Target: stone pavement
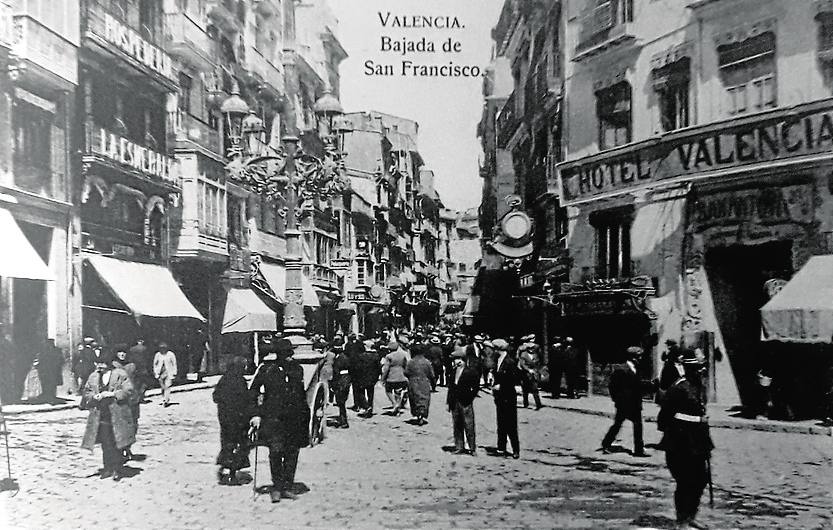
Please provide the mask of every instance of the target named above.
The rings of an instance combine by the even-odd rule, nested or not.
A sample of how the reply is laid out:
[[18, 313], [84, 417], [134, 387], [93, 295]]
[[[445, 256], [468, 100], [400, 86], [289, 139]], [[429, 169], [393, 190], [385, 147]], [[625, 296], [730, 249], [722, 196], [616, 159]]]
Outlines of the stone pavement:
[[[208, 389], [176, 394], [177, 405], [165, 409], [154, 402], [143, 406], [139, 440], [133, 451], [142, 459], [129, 464], [129, 477], [118, 483], [95, 476], [101, 461], [100, 450], [90, 453], [78, 447], [86, 419], [84, 411], [66, 410], [8, 417], [13, 471], [21, 491], [0, 493], [0, 528], [89, 528], [99, 526], [127, 528], [265, 528], [269, 527], [364, 528], [669, 528], [673, 526], [672, 482], [658, 451], [648, 459], [635, 459], [624, 451], [605, 456], [596, 450], [609, 422], [607, 417], [556, 409], [548, 405], [540, 411], [520, 409], [521, 460], [486, 456], [484, 448], [495, 444], [494, 408], [487, 393], [476, 401], [479, 457], [457, 456], [443, 450], [451, 444], [450, 417], [444, 409], [444, 389], [434, 395], [429, 423], [421, 428], [407, 423], [408, 416], [393, 417], [381, 414], [365, 420], [351, 416], [350, 430], [329, 430], [324, 444], [303, 450], [296, 480], [299, 489], [310, 490], [295, 500], [272, 505], [265, 494], [253, 495], [251, 483], [240, 487], [216, 486], [213, 461], [219, 448], [216, 413]], [[735, 429], [714, 429], [715, 509], [708, 509], [705, 495], [702, 519], [716, 528], [833, 528], [833, 446], [829, 437]], [[267, 453], [260, 448], [257, 483], [261, 486], [269, 483]], [[629, 424], [624, 425], [620, 446], [631, 447]], [[647, 424], [646, 441], [659, 440], [655, 428]], [[377, 389], [377, 410], [384, 406], [384, 393]]]

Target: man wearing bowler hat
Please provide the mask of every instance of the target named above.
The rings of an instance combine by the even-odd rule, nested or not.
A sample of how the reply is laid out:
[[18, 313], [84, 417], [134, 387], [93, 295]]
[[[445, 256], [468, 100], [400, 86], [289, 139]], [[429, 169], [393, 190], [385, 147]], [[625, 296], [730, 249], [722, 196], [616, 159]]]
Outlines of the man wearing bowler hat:
[[292, 358], [293, 346], [289, 339], [281, 338], [266, 346], [264, 361], [268, 361], [259, 367], [250, 387], [250, 398], [253, 414], [250, 425], [257, 431], [259, 443], [269, 448], [270, 468], [273, 484], [270, 496], [273, 503], [279, 502], [282, 498], [293, 499], [297, 496], [292, 490], [300, 448], [309, 445], [309, 428], [310, 412], [306, 397], [302, 366]]

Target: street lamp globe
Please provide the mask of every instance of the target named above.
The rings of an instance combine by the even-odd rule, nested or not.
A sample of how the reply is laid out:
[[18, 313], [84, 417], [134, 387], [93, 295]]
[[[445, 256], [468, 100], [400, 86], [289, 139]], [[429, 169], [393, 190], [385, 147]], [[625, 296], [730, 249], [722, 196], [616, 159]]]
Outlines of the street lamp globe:
[[319, 123], [322, 123], [326, 129], [321, 131], [323, 135], [329, 135], [333, 129], [333, 118], [344, 113], [343, 108], [339, 100], [332, 93], [331, 89], [327, 87], [321, 97], [314, 103], [313, 108], [316, 115], [319, 119]]
[[238, 144], [242, 138], [242, 123], [244, 118], [250, 111], [248, 104], [240, 97], [239, 88], [235, 79], [233, 83], [231, 95], [223, 102], [220, 108], [221, 113], [226, 122], [229, 138], [234, 144]]

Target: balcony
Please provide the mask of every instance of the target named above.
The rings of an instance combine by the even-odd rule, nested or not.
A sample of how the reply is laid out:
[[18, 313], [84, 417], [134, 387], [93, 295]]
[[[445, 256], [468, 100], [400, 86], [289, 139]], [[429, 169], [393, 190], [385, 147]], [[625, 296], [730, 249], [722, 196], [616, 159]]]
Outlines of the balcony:
[[[27, 14], [16, 14], [13, 19], [16, 31], [14, 41], [11, 47], [11, 53], [17, 58], [17, 65], [13, 68], [23, 80], [37, 86], [47, 86], [60, 90], [70, 90], [78, 83], [77, 66], [77, 48], [71, 42]], [[0, 19], [0, 27], [4, 23]]]
[[268, 85], [279, 95], [284, 93], [284, 77], [282, 64], [274, 62], [266, 57], [261, 51], [254, 47], [248, 47], [242, 65], [246, 72], [260, 83]]
[[158, 184], [177, 189], [181, 188], [179, 176], [175, 171], [173, 161], [167, 156], [150, 148], [135, 143], [103, 127], [88, 123], [85, 127], [85, 140], [82, 161], [85, 165], [96, 163], [143, 179]]
[[313, 264], [312, 273], [310, 278], [313, 283], [327, 288], [338, 288], [338, 277], [333, 269], [327, 265], [317, 264]]
[[172, 132], [175, 149], [192, 149], [196, 146], [206, 150], [215, 155], [222, 157], [223, 155], [219, 132], [213, 129], [206, 123], [198, 119], [190, 114], [179, 109], [168, 113], [168, 130]]
[[158, 46], [159, 36], [145, 26], [139, 30], [128, 25], [118, 16], [110, 12], [101, 0], [86, 0], [82, 13], [82, 45], [97, 52], [103, 56], [117, 59], [115, 65], [124, 66], [127, 72], [138, 70], [147, 74], [149, 78], [161, 84], [164, 90], [177, 90], [177, 78], [172, 66], [171, 57]]
[[499, 147], [505, 147], [516, 131], [521, 121], [522, 113], [517, 110], [516, 93], [514, 92], [507, 100], [497, 116], [496, 123], [496, 129], [497, 143]]
[[203, 25], [195, 20], [187, 13], [167, 13], [165, 17], [166, 35], [166, 50], [173, 56], [178, 58], [184, 62], [206, 71], [213, 69], [215, 65], [212, 59], [214, 43]]
[[[227, 240], [224, 227], [212, 225], [203, 219], [187, 219], [183, 218], [181, 227], [176, 255], [181, 258], [199, 258], [225, 262], [229, 256]], [[185, 197], [183, 201], [189, 200], [193, 197]]]
[[572, 61], [579, 62], [600, 54], [614, 48], [636, 40], [633, 22], [632, 4], [627, 0], [609, 0], [598, 5], [583, 16], [579, 36], [579, 41]]

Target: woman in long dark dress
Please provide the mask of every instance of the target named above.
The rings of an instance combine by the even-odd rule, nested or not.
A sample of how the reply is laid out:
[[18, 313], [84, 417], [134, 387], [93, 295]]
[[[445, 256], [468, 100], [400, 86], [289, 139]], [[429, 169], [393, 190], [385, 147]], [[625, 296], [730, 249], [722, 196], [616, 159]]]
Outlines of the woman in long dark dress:
[[424, 348], [414, 348], [412, 351], [413, 356], [408, 362], [405, 369], [405, 375], [408, 380], [408, 387], [411, 406], [411, 413], [416, 419], [418, 425], [424, 424], [429, 412], [432, 384], [434, 380], [434, 371], [431, 363], [424, 355]]
[[226, 371], [217, 384], [213, 393], [213, 400], [217, 405], [220, 428], [221, 449], [216, 462], [220, 467], [219, 474], [219, 484], [238, 485], [236, 471], [250, 466], [249, 456], [248, 431], [249, 416], [248, 387], [244, 377], [245, 361], [242, 357], [236, 356], [231, 359]]

